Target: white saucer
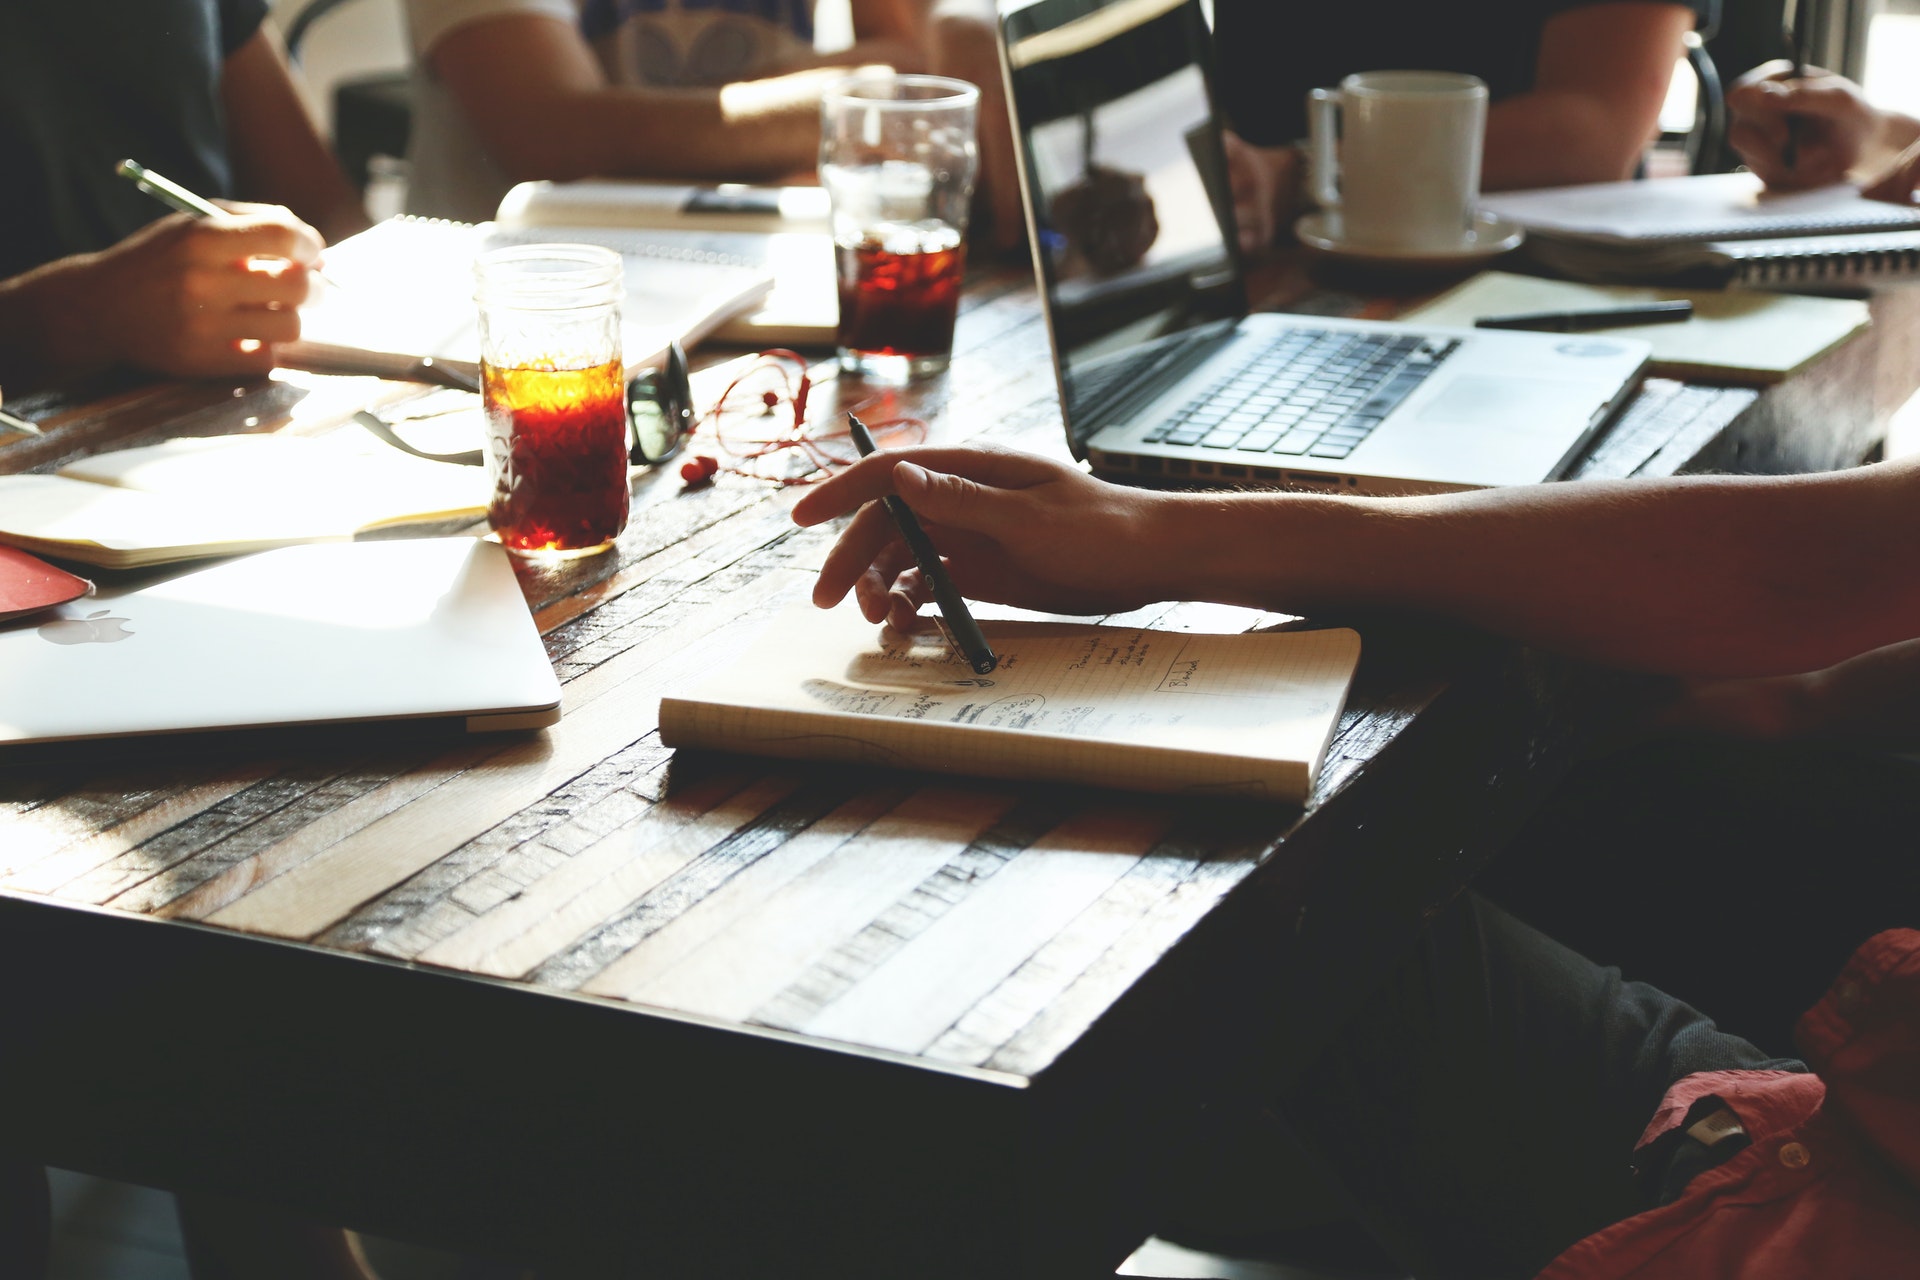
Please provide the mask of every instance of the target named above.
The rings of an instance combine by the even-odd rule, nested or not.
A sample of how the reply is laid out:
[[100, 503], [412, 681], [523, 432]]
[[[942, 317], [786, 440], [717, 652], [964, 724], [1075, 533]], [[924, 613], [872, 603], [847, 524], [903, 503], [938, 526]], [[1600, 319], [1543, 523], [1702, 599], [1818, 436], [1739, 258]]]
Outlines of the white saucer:
[[1409, 268], [1455, 268], [1502, 255], [1518, 247], [1526, 235], [1522, 226], [1482, 210], [1476, 214], [1474, 228], [1464, 233], [1458, 245], [1442, 249], [1404, 249], [1382, 246], [1352, 244], [1344, 239], [1338, 210], [1308, 212], [1296, 221], [1294, 229], [1302, 244], [1315, 251], [1345, 260], [1382, 267]]

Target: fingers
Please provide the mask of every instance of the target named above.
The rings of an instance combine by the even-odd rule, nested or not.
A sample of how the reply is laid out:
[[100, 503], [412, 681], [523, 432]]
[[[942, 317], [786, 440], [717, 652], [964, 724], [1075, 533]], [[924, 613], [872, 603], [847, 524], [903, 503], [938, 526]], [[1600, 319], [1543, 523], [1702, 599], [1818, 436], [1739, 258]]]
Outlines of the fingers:
[[922, 629], [919, 608], [934, 599], [934, 594], [922, 571], [915, 565], [901, 570], [893, 580], [892, 587], [884, 596], [885, 618], [896, 630], [912, 633]]
[[815, 605], [825, 608], [838, 604], [872, 567], [880, 562], [883, 552], [892, 546], [905, 550], [894, 522], [882, 504], [873, 501], [859, 511], [830, 550], [813, 590], [812, 598]]
[[224, 218], [207, 218], [195, 222], [188, 246], [195, 260], [206, 265], [217, 265], [258, 257], [279, 258], [308, 265], [317, 260], [325, 243], [317, 231], [282, 207], [241, 206]]
[[312, 280], [311, 273], [301, 264], [278, 259], [256, 258], [242, 262], [228, 261], [213, 265], [203, 264], [190, 267], [182, 276], [180, 286], [183, 304], [196, 309], [270, 308], [296, 308], [309, 298]]
[[1018, 492], [979, 483], [962, 475], [929, 470], [911, 461], [901, 460], [895, 465], [892, 477], [898, 495], [923, 519], [965, 531], [990, 535], [1017, 524], [1019, 517], [1010, 507]]
[[826, 481], [796, 503], [791, 517], [804, 528], [847, 514], [877, 498], [896, 492], [894, 470], [896, 463], [907, 459], [928, 470], [965, 477], [996, 489], [1026, 489], [1059, 477], [1071, 469], [1036, 456], [998, 448], [924, 446], [911, 449], [876, 453]]
[[1870, 198], [1900, 204], [1913, 204], [1920, 189], [1920, 144], [1916, 144], [1901, 155], [1889, 171], [1866, 186], [1862, 193]]
[[1765, 66], [1736, 85], [1726, 97], [1731, 122], [1727, 140], [1743, 161], [1771, 187], [1782, 189], [1806, 188], [1841, 181], [1860, 158], [1877, 116], [1852, 82], [1827, 72], [1810, 72], [1805, 78], [1792, 79], [1790, 64], [1781, 63]]

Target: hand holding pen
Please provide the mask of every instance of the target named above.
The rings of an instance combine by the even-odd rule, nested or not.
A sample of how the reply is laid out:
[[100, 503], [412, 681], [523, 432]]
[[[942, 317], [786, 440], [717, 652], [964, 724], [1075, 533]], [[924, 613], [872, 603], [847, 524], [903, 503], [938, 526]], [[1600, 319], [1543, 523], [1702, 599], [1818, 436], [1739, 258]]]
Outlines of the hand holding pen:
[[[63, 295], [48, 313], [72, 321], [74, 350], [57, 350], [49, 365], [80, 372], [119, 363], [179, 376], [259, 375], [274, 367], [273, 345], [299, 337], [298, 305], [306, 299], [310, 284], [305, 267], [318, 258], [324, 243], [318, 233], [285, 210], [271, 205], [223, 209], [201, 202], [218, 216], [193, 208], [194, 220], [160, 219], [91, 258], [58, 264], [52, 284]], [[140, 170], [147, 192], [155, 175]]]
[[[978, 675], [989, 674], [997, 667], [998, 660], [941, 562], [939, 554], [912, 511], [900, 497], [888, 495], [881, 500], [895, 523], [939, 609], [943, 630], [949, 642]], [[848, 413], [849, 431], [862, 457], [873, 454], [877, 447], [865, 424], [858, 417]]]

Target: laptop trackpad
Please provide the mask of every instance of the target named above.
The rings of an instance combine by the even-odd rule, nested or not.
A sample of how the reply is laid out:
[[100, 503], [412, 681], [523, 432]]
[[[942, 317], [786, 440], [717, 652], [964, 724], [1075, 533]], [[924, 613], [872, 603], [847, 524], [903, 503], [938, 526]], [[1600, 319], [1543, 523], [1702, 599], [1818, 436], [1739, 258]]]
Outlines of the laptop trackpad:
[[1606, 397], [1596, 385], [1592, 399], [1583, 396], [1580, 384], [1556, 380], [1466, 375], [1456, 378], [1416, 413], [1421, 421], [1454, 422], [1484, 426], [1528, 428], [1551, 422], [1564, 422], [1569, 416], [1578, 415], [1582, 422]]

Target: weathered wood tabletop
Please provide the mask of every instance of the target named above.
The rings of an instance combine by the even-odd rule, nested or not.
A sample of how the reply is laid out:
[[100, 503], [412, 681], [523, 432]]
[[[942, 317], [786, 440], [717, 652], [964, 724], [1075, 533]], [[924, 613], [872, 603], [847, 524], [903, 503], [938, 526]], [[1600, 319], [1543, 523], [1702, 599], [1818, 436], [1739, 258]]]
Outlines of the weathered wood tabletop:
[[[634, 516], [615, 553], [521, 575], [565, 692], [565, 719], [540, 734], [459, 739], [408, 729], [211, 736], [0, 754], [0, 1090], [0, 1143], [35, 1158], [143, 1181], [253, 1195], [375, 1230], [610, 1274], [751, 1275], [805, 1254], [846, 1275], [1100, 1275], [1149, 1231], [1154, 1183], [1175, 1169], [1185, 1124], [1249, 1060], [1280, 1070], [1313, 1046], [1346, 998], [1491, 855], [1598, 722], [1596, 683], [1508, 647], [1388, 622], [1363, 623], [1368, 658], [1311, 805], [1302, 811], [705, 757], [676, 760], [656, 735], [659, 696], [728, 660], [777, 607], [802, 598], [834, 531], [793, 529], [790, 490], [729, 476], [701, 489], [663, 473], [638, 480]], [[1725, 424], [1668, 433], [1634, 455], [1646, 473], [1697, 465], [1800, 468], [1856, 462], [1920, 375], [1913, 297], [1891, 297], [1874, 332]], [[887, 405], [929, 418], [933, 434], [1065, 452], [1037, 302], [1025, 276], [990, 270], [973, 282], [950, 374]], [[47, 470], [85, 454], [179, 435], [321, 426], [366, 383], [138, 387], [55, 413], [43, 438], [0, 446], [0, 471]], [[1120, 621], [1197, 630], [1249, 628], [1274, 617], [1191, 604], [1150, 609]], [[1730, 414], [1752, 393], [1712, 392]]]

